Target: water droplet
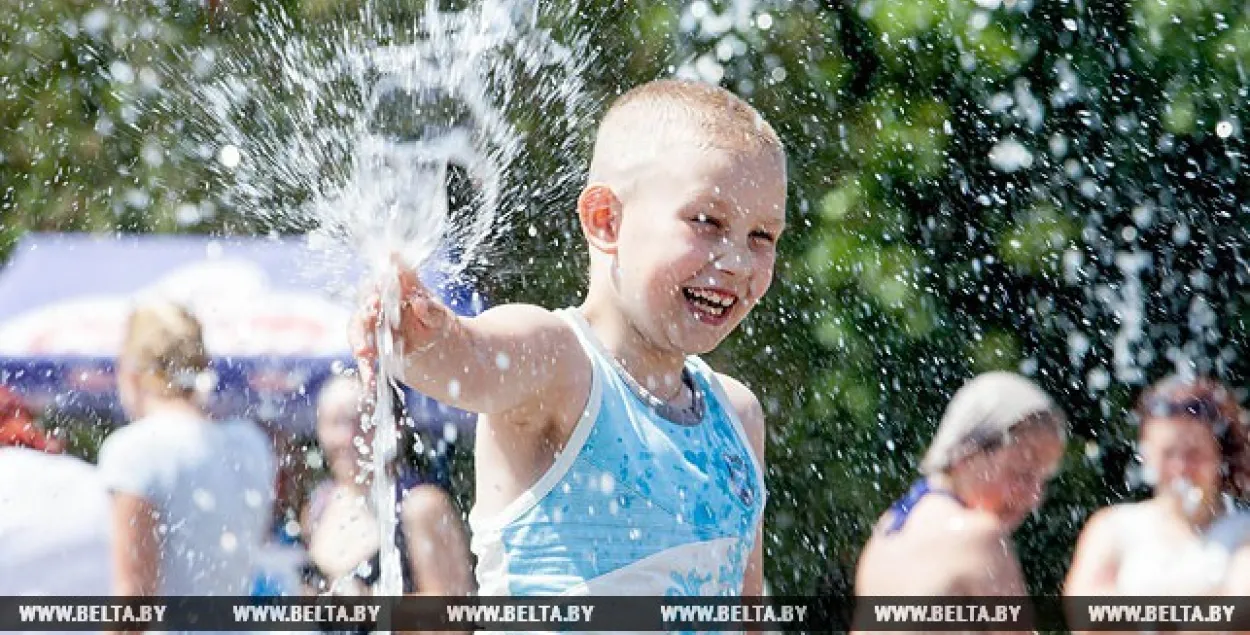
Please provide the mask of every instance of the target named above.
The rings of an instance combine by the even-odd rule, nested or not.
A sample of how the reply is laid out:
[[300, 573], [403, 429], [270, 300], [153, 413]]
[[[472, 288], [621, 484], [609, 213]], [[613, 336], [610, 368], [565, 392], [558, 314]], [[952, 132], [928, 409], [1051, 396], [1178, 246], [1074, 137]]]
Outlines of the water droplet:
[[264, 497], [259, 490], [249, 489], [244, 493], [244, 500], [246, 505], [253, 508], [257, 508], [261, 507], [264, 501]]
[[218, 159], [220, 163], [228, 169], [232, 169], [238, 166], [241, 158], [240, 150], [233, 145], [226, 145], [221, 148], [218, 154]]
[[225, 530], [220, 537], [220, 545], [222, 549], [228, 553], [232, 553], [237, 549], [239, 542], [237, 536], [233, 533]]
[[1085, 445], [1084, 452], [1086, 458], [1092, 461], [1097, 460], [1102, 456], [1102, 450], [1096, 442], [1092, 441], [1088, 441]]
[[113, 79], [118, 82], [125, 84], [129, 84], [134, 81], [135, 75], [131, 66], [119, 60], [114, 62], [109, 66], [109, 71]]
[[505, 353], [501, 352], [497, 354], [495, 361], [497, 368], [507, 371], [510, 367], [510, 357]]
[[1106, 389], [1110, 384], [1110, 373], [1102, 367], [1091, 370], [1088, 376], [1088, 384], [1093, 390], [1102, 391]]
[[988, 157], [991, 164], [997, 170], [1008, 173], [1031, 167], [1033, 160], [1032, 153], [1022, 144], [1014, 138], [1008, 138], [1001, 141], [992, 148]]
[[82, 19], [83, 27], [92, 37], [99, 37], [109, 23], [109, 14], [104, 8], [96, 8], [85, 15]]
[[212, 493], [204, 489], [200, 488], [193, 491], [192, 496], [192, 500], [197, 507], [203, 510], [210, 511], [215, 509], [215, 498]]
[[1215, 130], [1218, 137], [1222, 139], [1225, 139], [1232, 135], [1233, 127], [1229, 121], [1219, 121]]
[[185, 203], [180, 205], [176, 208], [174, 213], [175, 221], [181, 226], [189, 226], [198, 223], [202, 218], [199, 208], [195, 205]]

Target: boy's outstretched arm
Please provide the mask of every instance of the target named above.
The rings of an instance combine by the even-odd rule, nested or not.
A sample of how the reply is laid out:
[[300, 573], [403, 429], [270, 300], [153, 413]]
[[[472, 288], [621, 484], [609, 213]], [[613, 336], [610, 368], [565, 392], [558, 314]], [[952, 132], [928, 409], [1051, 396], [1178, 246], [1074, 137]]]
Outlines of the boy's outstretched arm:
[[[390, 369], [399, 379], [417, 391], [450, 406], [477, 413], [492, 414], [508, 411], [532, 401], [562, 380], [575, 377], [580, 370], [589, 375], [588, 362], [572, 329], [558, 316], [541, 307], [516, 304], [499, 306], [472, 318], [458, 316], [426, 289], [413, 270], [398, 266], [400, 306], [398, 324], [392, 327], [397, 347], [403, 351], [402, 367]], [[380, 290], [375, 288], [352, 322], [350, 338], [365, 384], [372, 387], [373, 362], [379, 357], [375, 333], [383, 311]]]

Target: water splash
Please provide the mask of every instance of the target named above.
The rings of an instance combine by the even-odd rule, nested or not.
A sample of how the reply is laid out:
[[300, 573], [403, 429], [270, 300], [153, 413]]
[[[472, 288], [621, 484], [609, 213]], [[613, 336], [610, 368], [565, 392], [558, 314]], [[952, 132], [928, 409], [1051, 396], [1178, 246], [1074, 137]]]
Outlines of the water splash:
[[1123, 281], [1118, 296], [1113, 303], [1113, 310], [1119, 321], [1120, 327], [1113, 340], [1113, 358], [1116, 380], [1130, 385], [1145, 382], [1145, 369], [1138, 362], [1138, 356], [1134, 346], [1143, 339], [1146, 308], [1141, 276], [1151, 265], [1151, 254], [1144, 252], [1135, 251], [1118, 253], [1115, 261], [1123, 276]]
[[[211, 50], [199, 53], [203, 74], [190, 89], [204, 109], [200, 156], [216, 159], [219, 173], [229, 184], [221, 199], [228, 205], [274, 230], [307, 232], [310, 242], [324, 251], [327, 265], [344, 273], [338, 294], [354, 295], [353, 262], [365, 261], [375, 279], [391, 269], [393, 256], [425, 274], [427, 285], [457, 278], [486, 259], [491, 242], [524, 200], [509, 177], [529, 140], [513, 120], [519, 109], [543, 113], [543, 133], [570, 140], [590, 109], [580, 77], [588, 56], [575, 54], [581, 43], [561, 44], [541, 25], [537, 2], [485, 0], [458, 11], [445, 11], [430, 0], [416, 20], [402, 27], [388, 21], [377, 2], [363, 4], [360, 20], [324, 33], [301, 35], [290, 16], [275, 7], [263, 10], [243, 54], [219, 60]], [[393, 596], [403, 594], [400, 555], [393, 539], [398, 520], [393, 464], [400, 451], [390, 379], [404, 353], [387, 325], [396, 323], [400, 298], [392, 284], [383, 289], [383, 318], [377, 334], [381, 368], [374, 417], [363, 425], [374, 426], [371, 491], [380, 526], [381, 572], [375, 594]]]
[[1171, 488], [1176, 496], [1177, 495], [1181, 502], [1183, 513], [1187, 516], [1192, 517], [1198, 514], [1203, 501], [1204, 495], [1202, 490], [1187, 479], [1183, 477], [1178, 477], [1173, 483]]

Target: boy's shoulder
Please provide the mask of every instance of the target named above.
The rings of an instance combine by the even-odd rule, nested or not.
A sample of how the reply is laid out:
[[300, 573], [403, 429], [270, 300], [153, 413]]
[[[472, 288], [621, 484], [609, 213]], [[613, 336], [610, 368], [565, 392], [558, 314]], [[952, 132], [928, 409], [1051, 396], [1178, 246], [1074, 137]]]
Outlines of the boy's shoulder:
[[[556, 412], [572, 413], [581, 407], [590, 388], [590, 362], [577, 330], [564, 310], [554, 310], [532, 304], [510, 303], [495, 306], [474, 318], [475, 346], [481, 350], [495, 351], [494, 363], [499, 370], [509, 374], [515, 385], [520, 384], [528, 398], [507, 412], [493, 413], [498, 420], [514, 420], [528, 423], [536, 417], [545, 418]], [[577, 421], [571, 415], [562, 418]]]
[[717, 380], [721, 385], [729, 404], [734, 410], [742, 424], [744, 431], [748, 437], [757, 455], [762, 463], [766, 441], [766, 421], [762, 406], [758, 398], [751, 389], [738, 379], [729, 375], [714, 371]]
[[499, 304], [488, 308], [476, 317], [480, 318], [516, 320], [516, 326], [539, 325], [555, 326], [560, 325], [568, 326], [567, 321], [560, 317], [560, 311], [534, 304], [514, 302]]
[[576, 331], [568, 319], [562, 315], [563, 310], [553, 310], [538, 305], [518, 303], [508, 303], [489, 308], [474, 319], [478, 326], [478, 331], [485, 337], [499, 336], [510, 337], [522, 336], [527, 346], [541, 346], [545, 355], [558, 354], [564, 352], [576, 353], [582, 351]]
[[763, 418], [762, 406], [753, 391], [741, 381], [732, 376], [717, 371], [713, 371], [724, 390], [726, 396], [737, 412], [740, 418], [747, 416]]

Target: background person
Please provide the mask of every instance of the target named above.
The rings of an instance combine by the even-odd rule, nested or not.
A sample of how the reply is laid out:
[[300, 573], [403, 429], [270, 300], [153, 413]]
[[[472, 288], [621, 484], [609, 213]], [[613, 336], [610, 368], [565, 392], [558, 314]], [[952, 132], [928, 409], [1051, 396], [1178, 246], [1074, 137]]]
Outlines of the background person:
[[[352, 595], [370, 593], [379, 578], [380, 529], [371, 483], [373, 428], [361, 425], [368, 412], [367, 401], [358, 378], [339, 376], [329, 380], [318, 395], [317, 434], [331, 477], [315, 489], [303, 514], [310, 559], [321, 581], [317, 590]], [[467, 595], [474, 590], [467, 535], [460, 516], [446, 491], [427, 482], [416, 469], [415, 440], [412, 425], [398, 408], [396, 420], [400, 425], [400, 451], [390, 466], [396, 485], [399, 525], [394, 541], [400, 552], [405, 593], [436, 595]]]
[[859, 560], [855, 592], [857, 596], [1021, 596], [1027, 593], [1010, 536], [1024, 518], [1041, 503], [1046, 485], [1058, 468], [1063, 454], [1066, 435], [1066, 417], [1049, 396], [1029, 380], [1011, 373], [993, 372], [978, 376], [959, 390], [946, 409], [936, 435], [922, 463], [922, 478], [882, 516]]
[[132, 422], [111, 434], [100, 449], [99, 467], [104, 482], [112, 494], [114, 593], [121, 596], [248, 595], [252, 584], [255, 555], [267, 537], [274, 497], [276, 466], [266, 437], [253, 423], [244, 420], [212, 421], [206, 413], [200, 396], [214, 385], [199, 321], [179, 305], [154, 301], [135, 308], [126, 324], [124, 341], [117, 365], [118, 389], [122, 405]]
[[[1064, 589], [1067, 596], [1140, 595], [1213, 595], [1234, 591], [1229, 585], [1234, 558], [1250, 536], [1250, 515], [1236, 510], [1235, 500], [1250, 483], [1245, 414], [1230, 389], [1212, 379], [1171, 376], [1145, 390], [1136, 408], [1143, 470], [1155, 492], [1148, 501], [1110, 506], [1093, 514], [1082, 531]], [[1239, 581], [1241, 595], [1249, 590]]]
[[0, 386], [0, 597], [40, 595], [45, 596], [108, 596], [111, 592], [109, 549], [109, 499], [94, 466], [75, 457], [59, 454], [62, 445], [39, 428], [30, 410], [17, 394]]

